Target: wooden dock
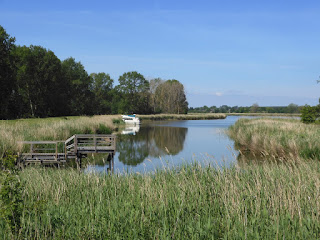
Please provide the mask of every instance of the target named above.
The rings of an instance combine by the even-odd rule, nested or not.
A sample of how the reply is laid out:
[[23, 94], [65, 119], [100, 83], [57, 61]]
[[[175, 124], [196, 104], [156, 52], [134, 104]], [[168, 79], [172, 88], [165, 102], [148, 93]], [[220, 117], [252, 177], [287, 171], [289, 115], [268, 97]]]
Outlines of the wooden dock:
[[19, 154], [18, 160], [18, 164], [22, 167], [32, 164], [51, 165], [61, 166], [74, 158], [79, 169], [81, 167], [81, 159], [89, 154], [98, 153], [108, 153], [111, 157], [109, 161], [109, 169], [113, 171], [113, 160], [116, 148], [116, 135], [89, 134], [76, 134], [71, 137], [65, 141], [25, 141], [21, 144], [27, 145], [29, 150], [26, 152]]

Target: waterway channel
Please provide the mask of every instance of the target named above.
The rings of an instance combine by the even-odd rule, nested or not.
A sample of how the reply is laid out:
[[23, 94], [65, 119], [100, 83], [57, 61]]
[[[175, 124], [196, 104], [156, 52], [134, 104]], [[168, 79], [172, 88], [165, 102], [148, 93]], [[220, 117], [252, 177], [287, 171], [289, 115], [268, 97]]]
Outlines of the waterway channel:
[[[239, 118], [238, 116], [229, 116], [225, 119], [213, 120], [193, 120], [171, 121], [145, 121], [139, 126], [127, 126], [117, 138], [117, 150], [114, 159], [114, 172], [138, 172], [142, 173], [147, 172], [154, 171], [155, 169], [173, 167], [188, 163], [192, 163], [196, 161], [202, 164], [210, 164], [216, 166], [223, 166], [228, 167], [235, 163], [238, 153], [234, 148], [234, 142], [227, 136], [226, 131], [228, 127], [234, 124]], [[107, 171], [108, 164], [104, 164], [104, 159], [100, 159], [96, 164], [87, 166], [86, 171]]]
[[[246, 116], [229, 116], [225, 119], [213, 120], [192, 120], [170, 121], [143, 121], [140, 126], [127, 126], [117, 137], [117, 142], [116, 153], [114, 159], [114, 173], [133, 172], [137, 172], [142, 173], [154, 171], [156, 169], [169, 168], [178, 166], [184, 164], [196, 162], [205, 165], [224, 167], [229, 167], [237, 162], [238, 151], [234, 147], [234, 141], [227, 136], [226, 131], [232, 125], [240, 118], [254, 118]], [[103, 172], [108, 170], [108, 165], [102, 156], [84, 170], [88, 172], [93, 171]]]

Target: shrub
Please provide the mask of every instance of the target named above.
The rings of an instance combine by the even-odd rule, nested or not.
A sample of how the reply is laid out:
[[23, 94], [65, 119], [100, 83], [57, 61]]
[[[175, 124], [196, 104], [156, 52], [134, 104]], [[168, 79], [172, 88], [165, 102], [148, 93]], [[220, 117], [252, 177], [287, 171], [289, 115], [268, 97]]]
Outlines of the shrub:
[[112, 132], [107, 126], [103, 124], [99, 124], [99, 126], [97, 130], [96, 128], [96, 133], [99, 134], [111, 134]]
[[304, 123], [314, 123], [319, 117], [320, 113], [319, 110], [319, 106], [314, 106], [314, 107], [307, 105], [305, 105], [301, 110], [301, 121]]

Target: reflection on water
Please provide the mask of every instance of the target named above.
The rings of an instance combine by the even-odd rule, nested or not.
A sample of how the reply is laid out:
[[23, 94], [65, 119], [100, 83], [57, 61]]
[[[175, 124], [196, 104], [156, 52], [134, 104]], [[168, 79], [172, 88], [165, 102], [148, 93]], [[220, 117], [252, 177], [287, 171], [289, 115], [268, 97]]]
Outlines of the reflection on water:
[[[117, 151], [114, 158], [114, 166], [115, 172], [121, 172], [125, 171], [134, 172], [146, 172], [153, 171], [158, 168], [178, 166], [182, 164], [191, 163], [195, 161], [208, 163], [215, 166], [215, 165], [228, 167], [233, 164], [236, 160], [238, 152], [234, 148], [234, 143], [225, 133], [226, 129], [236, 121], [240, 117], [234, 116], [230, 116], [225, 119], [217, 120], [198, 120], [176, 121], [166, 121], [144, 122], [139, 126], [128, 126], [117, 136]], [[102, 166], [104, 161], [99, 159], [99, 164], [94, 164], [89, 166], [90, 170], [101, 171], [106, 171], [106, 167]]]
[[[116, 153], [114, 159], [114, 168], [115, 172], [122, 172], [126, 171], [133, 172], [148, 172], [153, 171], [157, 168], [170, 167], [174, 167], [188, 163], [196, 162], [222, 167], [229, 167], [236, 163], [238, 158], [238, 164], [244, 163], [246, 159], [239, 155], [237, 149], [234, 145], [234, 141], [230, 139], [226, 134], [226, 130], [237, 121], [241, 117], [237, 116], [229, 116], [225, 119], [217, 120], [201, 120], [144, 122], [139, 126], [128, 126], [122, 131], [122, 135], [118, 135]], [[93, 163], [86, 170], [106, 171], [107, 167], [107, 158], [102, 156], [94, 159]], [[253, 117], [244, 117], [248, 119]]]
[[118, 160], [124, 164], [131, 166], [135, 166], [141, 163], [148, 157], [159, 157], [170, 154], [171, 155], [175, 155], [182, 151], [188, 129], [180, 127], [166, 127], [150, 126], [146, 126], [141, 128], [138, 134], [134, 136], [129, 134], [125, 135], [118, 135], [117, 152], [119, 153]]

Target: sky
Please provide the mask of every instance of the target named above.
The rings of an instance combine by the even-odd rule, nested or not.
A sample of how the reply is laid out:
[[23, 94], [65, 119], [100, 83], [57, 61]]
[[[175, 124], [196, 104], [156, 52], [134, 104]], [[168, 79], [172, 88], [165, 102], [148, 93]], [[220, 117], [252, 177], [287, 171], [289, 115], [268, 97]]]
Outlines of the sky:
[[103, 72], [110, 74], [117, 85], [117, 80], [124, 72], [137, 71], [147, 78], [178, 79], [185, 87], [189, 106], [250, 106], [255, 103], [261, 106], [284, 106], [294, 103], [300, 105], [315, 105], [319, 103], [320, 91], [319, 77], [320, 73], [320, 1], [272, 0], [265, 1], [211, 0], [150, 0], [84, 1], [78, 0], [34, 1], [0, 0], [0, 24], [10, 36], [15, 36], [17, 45], [39, 45], [53, 51], [62, 60], [72, 56], [83, 64], [88, 73]]

